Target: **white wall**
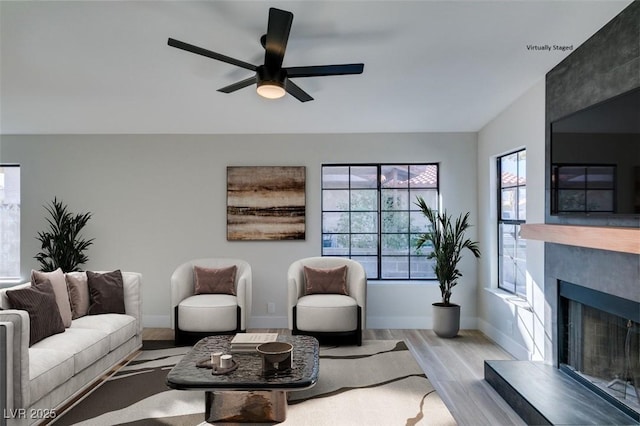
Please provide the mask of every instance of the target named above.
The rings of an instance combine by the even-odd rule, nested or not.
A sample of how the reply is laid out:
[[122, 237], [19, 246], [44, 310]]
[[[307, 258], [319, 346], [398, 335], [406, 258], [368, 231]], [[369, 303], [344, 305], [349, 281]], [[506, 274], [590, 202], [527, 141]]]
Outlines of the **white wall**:
[[498, 278], [497, 261], [497, 198], [496, 157], [523, 148], [527, 150], [526, 174], [527, 178], [527, 223], [544, 223], [545, 117], [545, 82], [543, 78], [482, 129], [478, 135], [478, 193], [479, 235], [483, 256], [479, 269], [478, 307], [479, 329], [519, 359], [544, 359], [545, 336], [543, 323], [545, 315], [544, 286], [544, 242], [527, 240], [527, 293], [525, 301], [515, 301], [513, 295], [497, 289]]
[[[470, 211], [473, 223], [477, 223], [476, 166], [476, 134], [455, 134], [258, 135], [74, 135], [2, 136], [2, 161], [20, 163], [22, 174], [22, 274], [25, 279], [37, 264], [33, 258], [39, 248], [34, 236], [46, 226], [43, 205], [58, 196], [75, 212], [91, 211], [93, 215], [84, 236], [96, 238], [88, 253], [90, 260], [85, 269], [99, 270], [122, 269], [143, 273], [144, 324], [151, 327], [169, 326], [169, 277], [177, 265], [191, 258], [216, 256], [239, 257], [247, 260], [253, 267], [253, 307], [251, 327], [286, 327], [285, 295], [287, 267], [294, 259], [320, 254], [320, 165], [332, 162], [440, 162], [442, 203], [452, 212]], [[232, 165], [284, 165], [307, 166], [307, 237], [305, 241], [251, 242], [230, 242], [226, 240], [226, 167]], [[369, 288], [368, 328], [395, 327], [420, 328], [430, 327], [430, 304], [439, 299], [439, 290], [434, 282], [420, 285], [371, 284]], [[476, 261], [467, 257], [462, 265], [465, 277], [452, 298], [463, 306], [463, 326], [476, 328]], [[267, 315], [267, 302], [276, 303], [276, 313]]]

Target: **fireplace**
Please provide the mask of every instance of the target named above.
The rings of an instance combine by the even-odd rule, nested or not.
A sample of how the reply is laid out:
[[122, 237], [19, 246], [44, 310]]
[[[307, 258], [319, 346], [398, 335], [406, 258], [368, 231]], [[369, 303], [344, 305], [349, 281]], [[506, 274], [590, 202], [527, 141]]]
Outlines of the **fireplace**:
[[558, 328], [558, 367], [615, 405], [633, 418], [638, 419], [640, 415], [640, 303], [563, 281], [559, 281]]

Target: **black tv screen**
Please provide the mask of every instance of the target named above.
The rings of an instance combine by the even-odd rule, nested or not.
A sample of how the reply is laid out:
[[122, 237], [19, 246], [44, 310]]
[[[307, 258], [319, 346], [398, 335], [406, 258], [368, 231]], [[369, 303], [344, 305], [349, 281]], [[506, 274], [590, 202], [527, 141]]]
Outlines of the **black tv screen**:
[[551, 215], [640, 215], [640, 87], [557, 120], [551, 123]]

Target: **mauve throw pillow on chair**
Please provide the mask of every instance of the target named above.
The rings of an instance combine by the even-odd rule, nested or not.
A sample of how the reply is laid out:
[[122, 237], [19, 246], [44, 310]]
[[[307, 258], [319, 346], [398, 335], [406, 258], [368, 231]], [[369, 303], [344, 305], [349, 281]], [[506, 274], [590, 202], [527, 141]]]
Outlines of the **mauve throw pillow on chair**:
[[65, 328], [61, 318], [52, 284], [49, 280], [43, 280], [36, 286], [32, 286], [21, 289], [13, 290], [8, 290], [6, 293], [12, 308], [27, 311], [29, 315], [30, 331], [30, 335], [29, 346], [30, 346], [52, 335], [64, 332]]
[[49, 281], [53, 289], [61, 318], [65, 327], [69, 327], [71, 325], [72, 315], [64, 272], [59, 268], [52, 272], [44, 272], [32, 270], [31, 275], [31, 282], [33, 286], [38, 286], [45, 281]]
[[347, 286], [347, 266], [345, 265], [334, 268], [315, 268], [304, 266], [304, 271], [306, 294], [339, 294], [348, 295]]
[[220, 268], [207, 268], [194, 265], [194, 274], [195, 294], [225, 294], [236, 295], [235, 280], [237, 269], [236, 265]]
[[110, 313], [125, 314], [123, 283], [122, 275], [120, 270], [104, 273], [98, 273], [87, 271], [87, 277], [90, 299], [90, 303], [88, 315]]

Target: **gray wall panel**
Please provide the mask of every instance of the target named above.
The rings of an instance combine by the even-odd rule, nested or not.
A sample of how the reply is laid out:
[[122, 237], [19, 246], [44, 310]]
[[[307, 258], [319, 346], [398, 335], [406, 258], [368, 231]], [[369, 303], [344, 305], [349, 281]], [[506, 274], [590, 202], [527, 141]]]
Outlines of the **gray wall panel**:
[[[623, 217], [555, 216], [550, 215], [550, 123], [559, 118], [640, 86], [640, 1], [635, 1], [546, 75], [546, 143], [545, 222], [551, 224], [563, 224], [607, 226], [640, 227], [640, 218], [632, 216]], [[636, 255], [546, 243], [545, 248], [545, 297], [548, 307], [545, 319], [546, 332], [554, 337], [550, 342], [557, 342], [557, 321], [556, 316], [558, 280], [563, 280], [632, 300], [640, 301], [640, 256]], [[557, 365], [557, 348], [551, 343], [552, 347], [546, 348], [547, 360]]]

